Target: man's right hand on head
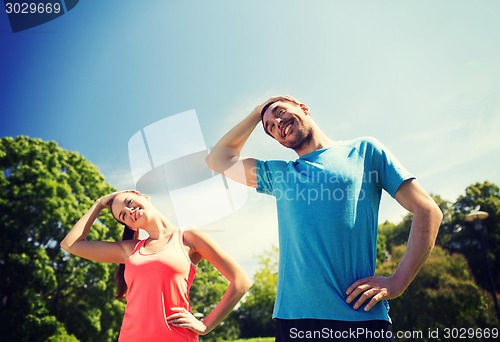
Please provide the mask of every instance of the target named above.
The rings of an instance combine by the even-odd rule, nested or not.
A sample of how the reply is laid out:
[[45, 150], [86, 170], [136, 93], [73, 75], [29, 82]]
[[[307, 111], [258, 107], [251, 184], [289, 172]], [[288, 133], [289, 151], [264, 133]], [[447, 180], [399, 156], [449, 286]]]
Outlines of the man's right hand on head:
[[284, 100], [284, 101], [288, 101], [300, 104], [300, 102], [296, 99], [291, 96], [287, 95], [277, 95], [279, 96], [274, 96], [269, 99], [256, 107], [254, 110], [255, 113], [259, 115], [259, 117], [263, 114], [262, 111], [264, 107], [271, 103]]

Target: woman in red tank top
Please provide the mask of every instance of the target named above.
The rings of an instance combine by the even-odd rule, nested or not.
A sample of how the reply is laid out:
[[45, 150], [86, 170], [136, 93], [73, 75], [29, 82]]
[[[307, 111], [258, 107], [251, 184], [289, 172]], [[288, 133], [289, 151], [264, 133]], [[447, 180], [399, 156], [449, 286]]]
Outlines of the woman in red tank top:
[[[118, 297], [128, 299], [119, 338], [120, 342], [160, 341], [181, 342], [198, 341], [198, 335], [205, 335], [215, 328], [231, 311], [250, 287], [251, 283], [245, 272], [206, 235], [197, 230], [181, 231], [156, 209], [147, 196], [133, 190], [128, 190], [110, 194], [99, 199], [93, 205], [73, 227], [61, 243], [61, 247], [70, 253], [93, 261], [119, 263], [120, 267], [117, 278]], [[213, 264], [229, 281], [229, 286], [221, 300], [211, 313], [201, 321], [192, 316], [189, 300], [189, 291], [196, 272], [196, 264], [203, 258]], [[89, 230], [103, 208], [108, 208], [116, 219], [125, 225], [124, 240], [115, 242], [86, 240]], [[149, 236], [146, 240], [137, 240], [139, 228], [145, 230]]]

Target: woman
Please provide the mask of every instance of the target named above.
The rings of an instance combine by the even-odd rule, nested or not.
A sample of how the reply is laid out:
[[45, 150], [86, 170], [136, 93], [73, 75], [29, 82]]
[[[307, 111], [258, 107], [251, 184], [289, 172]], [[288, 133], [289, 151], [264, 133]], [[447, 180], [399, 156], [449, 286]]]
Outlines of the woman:
[[[205, 335], [215, 328], [230, 312], [250, 287], [251, 283], [245, 272], [207, 236], [196, 230], [181, 231], [170, 222], [153, 206], [148, 197], [133, 190], [127, 190], [110, 194], [97, 200], [93, 205], [73, 227], [61, 243], [61, 247], [70, 253], [94, 261], [124, 264], [124, 275], [117, 274], [118, 297], [126, 297], [127, 303], [119, 338], [120, 342], [135, 341], [198, 341], [198, 335]], [[195, 275], [195, 266], [203, 257], [213, 265], [231, 282], [219, 303], [208, 316], [201, 321], [192, 316], [189, 301], [189, 290]], [[93, 223], [104, 208], [108, 208], [116, 220], [125, 225], [124, 237], [130, 233], [130, 239], [116, 242], [98, 241], [87, 241], [86, 238]], [[147, 239], [137, 240], [138, 228], [144, 229], [149, 235]]]

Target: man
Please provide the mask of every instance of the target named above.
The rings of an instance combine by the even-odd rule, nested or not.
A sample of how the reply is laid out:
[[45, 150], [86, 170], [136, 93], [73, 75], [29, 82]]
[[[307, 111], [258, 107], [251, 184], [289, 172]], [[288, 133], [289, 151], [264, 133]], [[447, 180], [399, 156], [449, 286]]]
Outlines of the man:
[[[348, 141], [334, 141], [327, 137], [314, 122], [306, 105], [289, 96], [276, 96], [256, 107], [250, 114], [220, 139], [207, 158], [209, 167], [260, 192], [275, 196], [278, 213], [280, 257], [277, 292], [273, 315], [277, 323], [277, 341], [293, 341], [300, 340], [323, 341], [340, 339], [389, 341], [393, 340], [387, 300], [400, 296], [415, 277], [433, 248], [442, 217], [441, 210], [415, 179], [380, 142], [373, 138], [361, 138]], [[382, 188], [414, 215], [406, 252], [391, 277], [375, 276], [378, 212]], [[240, 151], [260, 121], [265, 132], [285, 147], [293, 149], [299, 157], [296, 161], [263, 161], [252, 158], [239, 158]]]

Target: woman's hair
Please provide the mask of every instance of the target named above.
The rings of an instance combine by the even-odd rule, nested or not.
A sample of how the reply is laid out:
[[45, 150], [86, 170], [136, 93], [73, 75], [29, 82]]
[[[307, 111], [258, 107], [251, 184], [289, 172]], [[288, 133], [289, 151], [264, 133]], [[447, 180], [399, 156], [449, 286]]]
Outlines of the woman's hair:
[[[115, 280], [117, 289], [116, 298], [119, 299], [125, 299], [128, 288], [124, 278], [125, 264], [119, 264], [118, 268], [115, 275]], [[122, 240], [127, 240], [138, 239], [138, 232], [131, 229], [126, 225], [124, 225], [124, 229], [122, 237]], [[123, 224], [118, 218], [114, 216], [112, 210], [112, 206], [114, 198], [109, 201], [108, 205], [107, 205], [113, 217], [119, 222]], [[149, 200], [149, 196], [141, 194], [136, 192], [137, 194], [145, 197]]]
[[[125, 264], [120, 264], [115, 275], [115, 280], [117, 289], [116, 298], [119, 299], [123, 299], [126, 297], [127, 289], [127, 285], [124, 278]], [[137, 238], [137, 232], [131, 229], [125, 225], [122, 237], [122, 240], [131, 240]]]

